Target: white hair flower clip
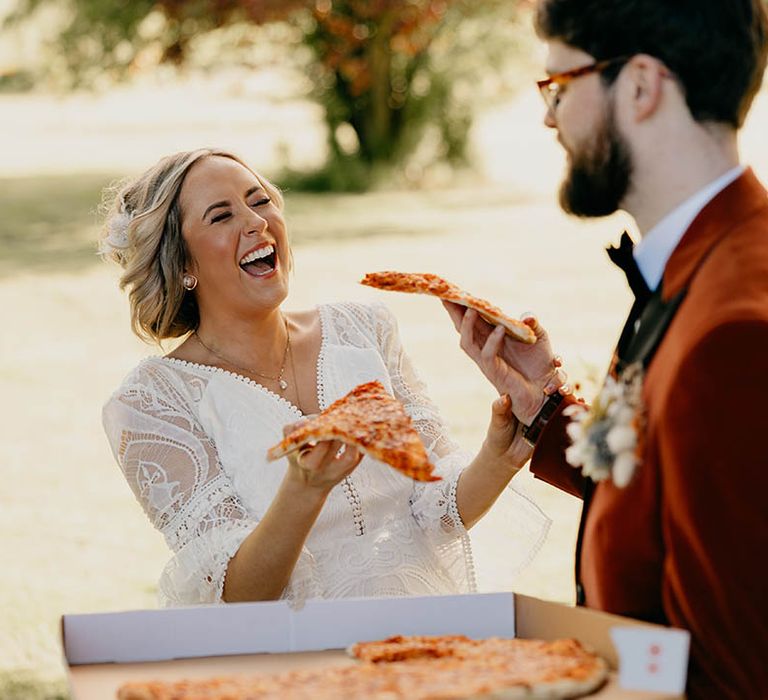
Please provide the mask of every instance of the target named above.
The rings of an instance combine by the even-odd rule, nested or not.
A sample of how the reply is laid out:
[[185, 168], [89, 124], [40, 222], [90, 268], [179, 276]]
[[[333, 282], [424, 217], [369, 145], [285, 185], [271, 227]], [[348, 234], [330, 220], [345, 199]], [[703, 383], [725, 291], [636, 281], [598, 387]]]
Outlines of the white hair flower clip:
[[596, 482], [610, 478], [617, 487], [622, 488], [629, 484], [640, 461], [640, 446], [638, 437], [642, 430], [643, 413], [642, 398], [643, 370], [640, 364], [635, 363], [629, 366], [616, 378], [608, 376], [603, 387], [590, 408], [586, 411], [580, 406], [570, 406], [564, 410], [564, 414], [570, 416], [571, 420], [566, 429], [572, 443], [565, 451], [566, 460], [574, 467], [581, 467], [582, 473]]
[[133, 219], [133, 213], [126, 211], [124, 204], [120, 212], [110, 219], [108, 234], [100, 243], [100, 254], [109, 254], [125, 250], [129, 246], [128, 229], [130, 224]]

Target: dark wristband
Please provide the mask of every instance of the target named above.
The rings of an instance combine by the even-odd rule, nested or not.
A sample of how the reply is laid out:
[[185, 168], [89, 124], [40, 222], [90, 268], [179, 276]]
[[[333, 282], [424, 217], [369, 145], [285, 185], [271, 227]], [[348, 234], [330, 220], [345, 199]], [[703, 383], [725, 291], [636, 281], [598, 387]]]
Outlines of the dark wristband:
[[559, 391], [556, 391], [549, 396], [536, 416], [535, 416], [530, 425], [523, 427], [522, 434], [523, 438], [531, 447], [535, 447], [536, 443], [541, 435], [548, 422], [557, 410], [564, 397]]

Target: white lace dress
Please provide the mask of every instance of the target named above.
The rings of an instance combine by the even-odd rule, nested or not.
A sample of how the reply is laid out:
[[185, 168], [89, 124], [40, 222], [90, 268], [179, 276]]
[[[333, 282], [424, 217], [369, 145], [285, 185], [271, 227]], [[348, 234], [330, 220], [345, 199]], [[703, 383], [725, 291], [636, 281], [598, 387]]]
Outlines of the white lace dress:
[[[220, 602], [228, 561], [266, 512], [285, 474], [288, 461], [266, 462], [266, 449], [282, 439], [282, 427], [302, 416], [297, 407], [252, 380], [218, 368], [161, 357], [149, 357], [135, 368], [103, 408], [104, 426], [114, 454], [132, 490], [154, 526], [163, 534], [173, 554], [158, 583], [161, 605], [182, 605]], [[388, 466], [366, 456], [352, 474], [333, 488], [304, 546], [283, 597], [297, 605], [307, 598], [361, 597], [446, 594], [476, 589], [470, 542], [456, 507], [456, 487], [459, 475], [470, 459], [448, 439], [444, 426], [400, 344], [395, 321], [385, 306], [347, 303], [319, 306], [323, 340], [317, 363], [318, 402], [321, 410], [359, 384], [377, 379], [402, 402], [420, 434], [442, 481], [424, 484], [410, 480]]]

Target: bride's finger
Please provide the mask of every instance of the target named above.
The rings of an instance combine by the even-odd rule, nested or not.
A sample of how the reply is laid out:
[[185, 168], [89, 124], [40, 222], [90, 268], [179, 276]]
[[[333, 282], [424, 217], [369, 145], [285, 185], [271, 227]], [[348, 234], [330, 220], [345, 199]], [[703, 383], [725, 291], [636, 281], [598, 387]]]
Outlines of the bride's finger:
[[328, 458], [333, 456], [335, 452], [331, 452], [331, 448], [332, 442], [324, 441], [319, 443], [306, 445], [301, 449], [297, 460], [302, 468], [306, 470], [317, 470]]
[[363, 453], [352, 445], [345, 445], [343, 451], [335, 457], [336, 465], [340, 468], [345, 471], [354, 469], [359, 464], [363, 457]]

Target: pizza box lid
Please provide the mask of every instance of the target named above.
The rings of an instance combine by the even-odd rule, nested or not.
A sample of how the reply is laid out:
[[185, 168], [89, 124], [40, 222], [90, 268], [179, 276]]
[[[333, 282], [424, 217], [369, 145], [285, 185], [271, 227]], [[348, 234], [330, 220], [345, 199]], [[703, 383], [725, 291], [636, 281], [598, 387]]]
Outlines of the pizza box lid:
[[[513, 636], [547, 639], [574, 637], [599, 652], [615, 670], [608, 685], [591, 697], [640, 700], [682, 697], [687, 660], [687, 633], [606, 614], [509, 593], [487, 593], [470, 595], [375, 599], [312, 600], [296, 610], [283, 601], [70, 615], [62, 616], [62, 641], [73, 700], [103, 700], [116, 697], [116, 689], [127, 680], [168, 680], [288, 669], [321, 665], [351, 663], [342, 650], [356, 641], [384, 638], [396, 634], [465, 634], [470, 637]], [[686, 640], [684, 654], [673, 654], [675, 643], [682, 635]]]

